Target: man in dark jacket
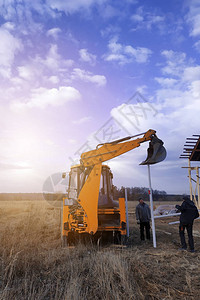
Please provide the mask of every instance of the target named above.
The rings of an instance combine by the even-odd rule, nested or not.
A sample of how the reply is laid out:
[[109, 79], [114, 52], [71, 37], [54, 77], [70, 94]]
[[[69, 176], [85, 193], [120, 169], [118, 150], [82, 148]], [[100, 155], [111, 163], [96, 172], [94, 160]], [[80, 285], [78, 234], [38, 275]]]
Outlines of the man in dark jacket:
[[144, 227], [146, 231], [146, 237], [149, 241], [150, 239], [150, 226], [151, 214], [149, 206], [145, 203], [144, 202], [142, 198], [139, 199], [139, 203], [136, 207], [136, 219], [138, 224], [140, 224], [140, 236], [141, 240], [145, 240], [144, 231]]
[[177, 205], [176, 204], [176, 208], [181, 212], [180, 218], [180, 222], [179, 231], [181, 242], [182, 247], [181, 250], [185, 250], [187, 249], [187, 245], [185, 239], [185, 235], [184, 233], [186, 228], [188, 236], [188, 241], [190, 249], [190, 252], [194, 252], [195, 251], [194, 249], [193, 230], [193, 225], [194, 219], [198, 218], [199, 214], [197, 209], [194, 203], [190, 199], [188, 196], [183, 197], [183, 201], [184, 200], [181, 206]]

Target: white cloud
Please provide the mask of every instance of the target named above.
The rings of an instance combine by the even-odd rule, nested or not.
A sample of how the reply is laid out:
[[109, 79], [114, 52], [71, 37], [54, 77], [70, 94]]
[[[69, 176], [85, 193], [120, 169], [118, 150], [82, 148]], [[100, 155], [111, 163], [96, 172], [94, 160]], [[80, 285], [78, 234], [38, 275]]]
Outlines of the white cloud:
[[[173, 93], [169, 94], [170, 89], [162, 90], [162, 103], [160, 103], [159, 99], [153, 103], [153, 107], [157, 110], [156, 114], [147, 102], [139, 103], [143, 106], [143, 110], [138, 105], [125, 103], [111, 110], [111, 115], [117, 122], [122, 137], [127, 135], [127, 131], [132, 135], [152, 129], [156, 130], [159, 138], [163, 140], [165, 146], [167, 151], [167, 156], [166, 160], [159, 164], [152, 166], [153, 189], [163, 186], [162, 189], [172, 192], [181, 193], [188, 191], [187, 174], [180, 167], [184, 165], [184, 161], [179, 159], [179, 157], [182, 152], [186, 137], [192, 136], [192, 134], [198, 134], [200, 109], [199, 100], [199, 82], [194, 85], [193, 83], [194, 90], [190, 89], [186, 91], [176, 90], [176, 100]], [[125, 181], [127, 186], [132, 186], [132, 179], [133, 177], [135, 186], [141, 186], [141, 181], [144, 186], [148, 185], [147, 178], [142, 178], [141, 174], [147, 174], [143, 167], [137, 165], [146, 158], [146, 150], [148, 147], [148, 143], [143, 143], [141, 147], [137, 148], [120, 158], [120, 167], [121, 173], [128, 175]], [[109, 165], [111, 164], [115, 172], [116, 170], [115, 161], [113, 160]], [[191, 94], [195, 91], [198, 98], [194, 98], [195, 95]], [[118, 172], [114, 176], [119, 176]], [[174, 103], [178, 106], [173, 107]], [[114, 130], [118, 130], [116, 126]]]
[[133, 23], [137, 25], [137, 27], [133, 30], [144, 29], [151, 30], [153, 25], [155, 27], [157, 27], [160, 29], [162, 29], [162, 25], [164, 24], [165, 18], [166, 17], [162, 16], [156, 14], [152, 12], [147, 12], [143, 9], [145, 8], [141, 6], [137, 8], [136, 13], [131, 16], [131, 19]]
[[108, 45], [109, 51], [108, 53], [103, 56], [106, 61], [118, 61], [119, 64], [123, 64], [130, 63], [134, 61], [138, 63], [146, 63], [149, 59], [150, 55], [151, 57], [152, 52], [150, 49], [142, 47], [137, 47], [135, 48], [130, 45], [124, 45], [117, 42], [118, 39], [119, 38], [115, 37], [110, 40]]
[[111, 24], [109, 24], [106, 28], [101, 30], [100, 32], [102, 37], [113, 36], [115, 34], [119, 34], [117, 33], [121, 32], [121, 28], [119, 26], [115, 25], [115, 26]]
[[0, 42], [1, 40], [0, 47], [0, 73], [5, 77], [9, 77], [11, 74], [11, 68], [15, 58], [16, 54], [23, 49], [23, 46], [21, 40], [13, 36], [8, 30], [1, 28], [0, 29]]
[[178, 109], [182, 106], [186, 105], [188, 102], [188, 98], [190, 94], [191, 93], [187, 90], [189, 85], [185, 84], [185, 86], [182, 82], [178, 82], [180, 83], [172, 87], [160, 85], [162, 86], [155, 91], [155, 96], [159, 104], [159, 108], [160, 107], [170, 110], [169, 111]]
[[[199, 91], [198, 86], [200, 79], [200, 65], [194, 65], [193, 60], [187, 58], [185, 53], [181, 53], [170, 50], [162, 51], [162, 55], [166, 58], [165, 66], [161, 69], [163, 74], [168, 76], [166, 77], [156, 77], [155, 79], [162, 87], [162, 89], [158, 89], [157, 94], [161, 98], [164, 94], [166, 99], [172, 99], [172, 94], [174, 99], [173, 103], [175, 103], [179, 105], [181, 100], [182, 105], [188, 99], [188, 95], [192, 95], [192, 97], [197, 97]], [[173, 87], [173, 90], [169, 89]], [[167, 101], [168, 104], [168, 100]]]
[[[44, 55], [35, 54], [35, 57], [28, 56], [23, 57], [23, 59], [19, 59], [19, 63], [15, 59], [12, 63], [16, 74], [12, 73], [12, 67], [5, 66], [0, 66], [0, 74], [9, 80], [5, 81], [7, 85], [6, 89], [2, 84], [1, 91], [4, 91], [2, 97], [2, 101], [10, 103], [14, 99], [19, 99], [19, 104], [18, 102], [14, 105], [16, 109], [20, 107], [27, 107], [32, 105], [31, 102], [28, 104], [31, 91], [36, 90], [41, 87], [46, 87], [50, 89], [55, 87], [64, 86], [66, 85], [66, 77], [70, 78], [70, 73], [69, 68], [75, 63], [70, 59], [64, 59], [59, 53], [57, 45], [50, 45], [48, 52], [43, 54]], [[23, 102], [27, 102], [28, 105], [24, 105]], [[11, 58], [7, 63], [11, 62]], [[27, 100], [24, 100], [26, 96]], [[68, 85], [70, 85], [68, 80]]]
[[200, 40], [198, 41], [194, 44], [194, 48], [199, 52], [200, 52]]
[[19, 110], [29, 108], [38, 108], [43, 109], [49, 106], [61, 106], [68, 102], [73, 101], [80, 100], [81, 96], [78, 90], [74, 88], [69, 86], [67, 87], [62, 86], [57, 89], [55, 88], [52, 89], [40, 88], [33, 90], [32, 90], [30, 98], [27, 102], [12, 102], [11, 107], [11, 108], [15, 110]]
[[1, 68], [0, 66], [0, 75], [5, 78], [8, 79], [11, 77], [11, 68], [2, 66]]
[[43, 62], [47, 65], [48, 68], [53, 69], [58, 69], [60, 60], [61, 60], [61, 56], [58, 53], [58, 49], [57, 45], [53, 44], [55, 45], [51, 45], [49, 52], [46, 58]]
[[118, 53], [122, 51], [123, 50], [123, 46], [119, 43], [117, 42], [118, 38], [117, 37], [113, 37], [109, 42], [108, 46], [109, 50], [113, 53]]
[[27, 25], [33, 25], [33, 21], [32, 12], [36, 12], [41, 15], [43, 15], [48, 14], [55, 18], [55, 14], [49, 6], [41, 0], [29, 1], [23, 1], [25, 2], [19, 1], [18, 1], [17, 5], [15, 0], [6, 0], [0, 2], [0, 13], [4, 18], [6, 20], [11, 20], [18, 21], [22, 23], [24, 22]]
[[19, 66], [18, 69], [19, 77], [20, 77], [26, 80], [30, 80], [33, 79], [33, 74], [32, 70], [30, 66]]
[[132, 62], [129, 60], [131, 59], [128, 59], [125, 55], [121, 54], [107, 54], [109, 55], [105, 55], [104, 58], [107, 61], [117, 61], [120, 62], [118, 63], [122, 65], [124, 64]]
[[9, 22], [13, 22], [15, 25], [18, 31], [21, 35], [26, 35], [26, 36], [31, 33], [36, 33], [43, 30], [43, 26], [42, 22], [37, 22], [35, 16], [35, 12], [41, 16], [50, 15], [51, 17], [55, 17], [56, 13], [41, 0], [29, 1], [19, 1], [11, 0], [6, 0], [4, 1], [0, 1], [0, 14], [3, 18], [5, 20]]
[[50, 78], [49, 76], [49, 81], [54, 84], [56, 84], [60, 81], [59, 80], [58, 76], [51, 76]]
[[17, 84], [17, 81], [19, 84], [19, 80], [22, 79], [26, 81], [26, 85], [24, 87], [24, 82], [20, 85], [23, 90], [26, 87], [30, 90], [30, 89], [37, 88], [40, 86], [45, 86], [50, 83], [54, 85], [63, 80], [69, 72], [69, 68], [73, 65], [74, 61], [70, 59], [65, 59], [60, 55], [58, 51], [58, 47], [56, 44], [52, 44], [44, 57], [37, 55], [33, 57], [27, 59], [25, 64], [17, 67], [18, 74], [18, 78], [12, 79], [12, 82]]
[[[200, 65], [194, 65], [194, 61], [186, 57], [185, 53], [180, 53], [169, 50], [161, 52], [166, 59], [165, 65], [162, 69], [162, 73], [167, 74], [167, 77], [156, 77], [155, 80], [160, 84], [160, 88], [156, 92], [156, 100], [155, 105], [162, 114], [162, 118], [160, 115], [156, 116], [156, 120], [151, 120], [153, 125], [158, 126], [162, 131], [168, 141], [168, 147], [175, 153], [177, 158], [178, 158], [182, 151], [184, 141], [186, 137], [196, 133], [198, 128], [200, 109], [199, 101], [200, 97]], [[175, 75], [177, 79], [173, 79]], [[172, 133], [170, 138], [170, 132]]]
[[50, 47], [49, 51], [45, 59], [41, 59], [41, 58], [38, 59], [42, 64], [47, 66], [50, 69], [54, 70], [54, 72], [59, 69], [62, 68], [68, 67], [72, 66], [73, 62], [73, 60], [64, 60], [58, 52], [58, 47], [56, 44], [52, 44]]
[[15, 24], [11, 22], [7, 22], [3, 24], [2, 27], [4, 29], [9, 31], [13, 31], [15, 28]]
[[123, 13], [123, 11], [118, 8], [114, 7], [113, 5], [109, 5], [109, 4], [105, 2], [107, 4], [103, 6], [102, 7], [100, 13], [102, 17], [107, 18], [111, 18], [121, 16]]
[[186, 54], [182, 52], [177, 52], [170, 50], [165, 50], [160, 53], [166, 58], [167, 62], [167, 63], [162, 69], [163, 74], [166, 74], [174, 76], [178, 76], [178, 77], [182, 75], [184, 70], [187, 65], [186, 60]]
[[57, 39], [57, 38], [60, 32], [61, 33], [62, 32], [60, 28], [56, 27], [57, 28], [53, 28], [47, 31], [47, 36], [51, 36], [55, 39]]
[[16, 0], [6, 0], [0, 2], [0, 15], [2, 15], [5, 20], [11, 20], [23, 24], [23, 28], [24, 32], [31, 31], [37, 31], [42, 25], [42, 23], [36, 23], [34, 13], [35, 12], [41, 16], [47, 15], [55, 18], [59, 16], [64, 12], [66, 15], [73, 14], [78, 12], [88, 16], [91, 12], [93, 8], [96, 8], [103, 18], [109, 18], [121, 15], [122, 11], [117, 6], [110, 3], [106, 0], [69, 0], [65, 1], [61, 0], [48, 0], [44, 1], [40, 0], [28, 1], [29, 0], [21, 2], [19, 0], [16, 6]]
[[198, 100], [200, 99], [200, 80], [196, 80], [192, 82], [191, 85], [191, 91], [194, 97], [199, 99]]
[[191, 27], [190, 35], [195, 37], [200, 35], [200, 2], [195, 0], [190, 0], [192, 1], [188, 1], [187, 3], [189, 10], [188, 14], [186, 16], [186, 20]]
[[177, 59], [181, 62], [183, 62], [185, 60], [186, 56], [186, 54], [182, 52], [176, 52], [172, 50], [164, 50], [160, 53], [164, 56], [165, 56], [165, 58], [169, 60], [173, 60], [177, 61]]
[[178, 80], [173, 78], [172, 78], [156, 77], [155, 79], [160, 85], [168, 87], [171, 87], [176, 84]]
[[84, 117], [78, 120], [74, 120], [73, 123], [74, 124], [80, 125], [88, 122], [92, 120], [92, 117], [88, 116], [90, 117]]
[[58, 0], [47, 0], [47, 4], [53, 9], [60, 11], [64, 11], [67, 14], [71, 13], [71, 14], [81, 10], [89, 10], [92, 6], [96, 5], [100, 5], [106, 1], [104, 0], [75, 0], [77, 1], [71, 0], [66, 1]]
[[135, 22], [140, 22], [144, 20], [144, 10], [142, 6], [139, 6], [136, 10], [135, 15], [134, 13], [131, 17], [131, 21], [132, 20]]
[[77, 68], [74, 68], [72, 73], [71, 77], [74, 81], [74, 79], [79, 79], [83, 81], [93, 83], [97, 85], [98, 86], [105, 86], [107, 81], [105, 76], [101, 75], [95, 75], [88, 71]]
[[138, 92], [143, 95], [145, 95], [147, 92], [147, 86], [145, 85], [141, 85], [137, 87], [136, 90]]
[[196, 80], [200, 80], [200, 65], [198, 66], [190, 67], [186, 67], [183, 74], [183, 79], [184, 81], [188, 81], [190, 82]]
[[148, 30], [151, 30], [152, 28], [152, 26], [156, 26], [160, 29], [162, 29], [162, 25], [165, 20], [165, 17], [157, 15], [149, 14], [147, 18], [147, 20], [146, 25]]
[[[159, 104], [164, 113], [171, 120], [171, 124], [167, 124], [172, 131], [174, 125], [174, 131], [176, 131], [180, 135], [184, 132], [185, 135], [191, 135], [193, 130], [194, 133], [197, 127], [198, 129], [198, 117], [200, 106], [198, 102], [200, 94], [200, 65], [196, 65], [192, 59], [187, 58], [185, 53], [181, 53], [170, 50], [162, 51], [162, 55], [166, 58], [165, 66], [160, 70], [168, 77], [156, 77], [155, 79], [161, 86], [156, 92], [156, 97]], [[174, 118], [178, 124], [176, 125], [174, 123]]]
[[143, 16], [142, 16], [138, 14], [134, 14], [130, 17], [132, 18], [130, 19], [136, 22], [142, 22], [144, 20]]
[[87, 49], [81, 49], [79, 50], [80, 60], [86, 62], [87, 62], [92, 65], [95, 65], [96, 63], [96, 55], [89, 53]]
[[129, 45], [130, 46], [125, 46], [124, 50], [125, 52], [126, 53], [134, 57], [136, 62], [140, 63], [144, 63], [147, 62], [149, 57], [152, 53], [152, 51], [150, 49], [142, 47], [133, 48], [133, 47]]

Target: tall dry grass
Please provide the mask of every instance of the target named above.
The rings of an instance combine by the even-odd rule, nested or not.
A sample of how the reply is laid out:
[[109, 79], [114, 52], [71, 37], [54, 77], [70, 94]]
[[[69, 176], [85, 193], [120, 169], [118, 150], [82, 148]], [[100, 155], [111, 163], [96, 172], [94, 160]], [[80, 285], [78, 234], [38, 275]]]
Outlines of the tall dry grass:
[[[31, 203], [21, 203], [21, 210], [19, 203], [5, 204], [1, 207], [0, 214], [1, 218], [0, 235], [1, 240], [0, 251], [0, 299], [4, 300], [11, 299], [70, 299], [74, 300], [83, 299], [105, 299], [109, 300], [124, 299], [199, 299], [199, 268], [200, 254], [181, 253], [177, 252], [177, 246], [171, 239], [177, 237], [175, 232], [173, 237], [164, 233], [160, 235], [160, 241], [157, 250], [153, 249], [151, 243], [141, 244], [139, 240], [138, 229], [131, 230], [131, 236], [128, 247], [118, 246], [99, 246], [90, 244], [86, 246], [80, 244], [76, 247], [70, 248], [62, 248], [60, 241], [60, 211], [43, 202], [35, 204]], [[165, 229], [161, 224], [160, 231]]]

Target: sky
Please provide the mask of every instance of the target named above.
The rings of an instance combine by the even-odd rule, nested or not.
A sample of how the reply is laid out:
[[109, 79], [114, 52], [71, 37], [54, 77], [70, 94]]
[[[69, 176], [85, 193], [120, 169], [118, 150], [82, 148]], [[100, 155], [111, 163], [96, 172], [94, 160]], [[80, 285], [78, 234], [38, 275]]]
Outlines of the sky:
[[[167, 153], [166, 160], [151, 167], [152, 188], [178, 194], [189, 193], [189, 184], [186, 169], [180, 168], [187, 165], [187, 160], [179, 160], [186, 138], [199, 133], [200, 94], [200, 2], [196, 0], [170, 0], [166, 1], [150, 0], [64, 0], [34, 0], [0, 0], [0, 162], [0, 192], [42, 192], [45, 180], [55, 174], [69, 171], [71, 165], [78, 162], [81, 153], [95, 148], [97, 144], [144, 132], [150, 129], [156, 130], [158, 137], [163, 140]], [[142, 146], [108, 162], [114, 174], [114, 184], [119, 187], [124, 186], [148, 187], [147, 167], [138, 164], [146, 158], [147, 142]]]

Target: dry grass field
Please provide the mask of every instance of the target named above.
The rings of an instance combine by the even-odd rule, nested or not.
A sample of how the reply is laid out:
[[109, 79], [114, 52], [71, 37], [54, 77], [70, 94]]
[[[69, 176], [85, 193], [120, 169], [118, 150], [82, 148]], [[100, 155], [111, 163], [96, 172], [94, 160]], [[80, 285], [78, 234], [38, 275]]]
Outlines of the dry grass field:
[[134, 207], [135, 203], [129, 203], [129, 214], [131, 234], [127, 246], [117, 245], [111, 245], [99, 246], [90, 244], [86, 246], [80, 245], [76, 247], [62, 248], [60, 240], [60, 210], [51, 206], [46, 201], [0, 201], [0, 299], [4, 300], [19, 299], [68, 299], [72, 300], [97, 299], [115, 300], [120, 299], [174, 299], [200, 299], [200, 222], [196, 221], [194, 228], [196, 253], [178, 251], [179, 246], [178, 225], [168, 225], [169, 220], [163, 219], [156, 220], [157, 236], [157, 249], [152, 248], [152, 242], [140, 242], [138, 226], [135, 222]]

